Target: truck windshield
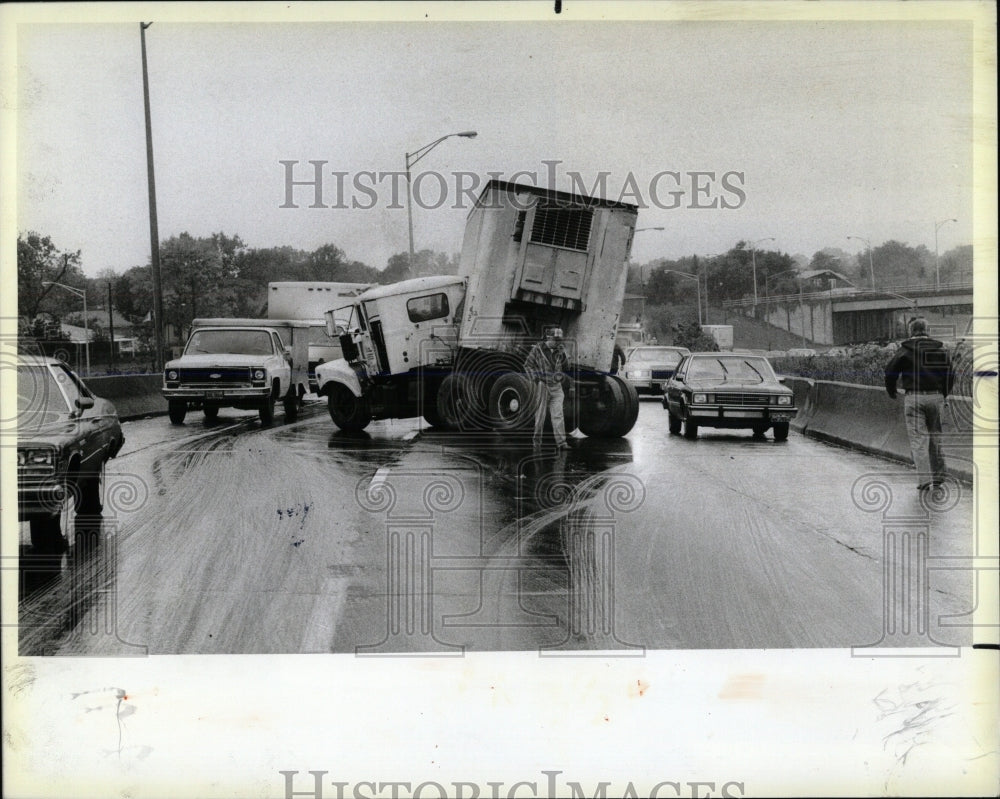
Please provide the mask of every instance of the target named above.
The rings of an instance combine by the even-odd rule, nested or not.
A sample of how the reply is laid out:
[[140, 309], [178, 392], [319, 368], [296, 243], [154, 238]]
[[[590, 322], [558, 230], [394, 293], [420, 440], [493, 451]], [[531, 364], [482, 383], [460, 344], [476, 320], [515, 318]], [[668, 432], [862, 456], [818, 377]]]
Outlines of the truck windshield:
[[264, 330], [199, 330], [192, 335], [185, 349], [185, 354], [227, 354], [250, 355], [270, 355], [274, 352], [270, 334]]

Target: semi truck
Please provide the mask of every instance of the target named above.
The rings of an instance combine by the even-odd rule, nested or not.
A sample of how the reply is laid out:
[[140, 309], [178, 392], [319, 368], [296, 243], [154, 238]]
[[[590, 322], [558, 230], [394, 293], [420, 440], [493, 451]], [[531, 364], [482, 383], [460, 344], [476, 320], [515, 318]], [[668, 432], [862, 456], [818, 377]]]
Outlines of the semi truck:
[[276, 320], [283, 319], [308, 321], [310, 325], [308, 348], [308, 382], [311, 393], [316, 391], [315, 368], [320, 363], [343, 358], [339, 342], [327, 334], [324, 318], [325, 312], [335, 305], [357, 296], [373, 285], [366, 283], [308, 281], [280, 281], [269, 283], [267, 293], [267, 318]]
[[207, 421], [215, 419], [222, 407], [258, 410], [262, 423], [270, 424], [273, 420], [276, 401], [283, 402], [286, 420], [293, 421], [297, 416], [303, 395], [308, 391], [307, 365], [310, 324], [301, 320], [202, 318], [193, 320], [190, 335], [181, 356], [168, 362], [164, 367], [162, 393], [168, 404], [168, 414], [172, 424], [182, 424], [189, 409], [201, 409]]
[[468, 213], [458, 275], [422, 277], [369, 289], [350, 302], [325, 313], [329, 335], [339, 338], [344, 357], [316, 367], [318, 392], [326, 397], [332, 421], [343, 430], [362, 430], [372, 419], [422, 417], [428, 424], [452, 429], [516, 431], [532, 426], [538, 390], [523, 371], [527, 353], [549, 327], [562, 328], [569, 364], [565, 408], [566, 428], [597, 437], [622, 437], [633, 427], [638, 413], [638, 394], [624, 379], [610, 373], [626, 282], [626, 264], [637, 219], [636, 205], [492, 179]]

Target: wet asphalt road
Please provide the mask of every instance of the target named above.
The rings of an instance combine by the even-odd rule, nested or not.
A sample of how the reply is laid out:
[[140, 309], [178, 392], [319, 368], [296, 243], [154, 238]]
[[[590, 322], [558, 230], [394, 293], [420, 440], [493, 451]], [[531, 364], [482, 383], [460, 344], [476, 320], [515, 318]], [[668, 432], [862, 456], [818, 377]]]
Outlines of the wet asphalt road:
[[298, 422], [262, 428], [254, 414], [223, 410], [218, 423], [207, 427], [195, 413], [180, 427], [160, 417], [125, 424], [126, 448], [107, 468], [105, 510], [98, 529], [84, 529], [54, 570], [22, 577], [33, 584], [21, 604], [20, 652], [29, 654], [344, 653], [380, 655], [535, 649], [554, 656], [601, 650], [640, 654], [644, 649], [773, 648], [960, 645], [972, 640], [964, 617], [974, 606], [971, 572], [953, 567], [972, 553], [976, 500], [968, 487], [949, 484], [938, 497], [921, 497], [905, 467], [793, 435], [786, 442], [754, 441], [749, 431], [702, 430], [697, 442], [669, 434], [659, 401], [643, 400], [637, 425], [625, 439], [603, 441], [578, 437], [569, 453], [533, 452], [529, 442], [490, 433], [470, 435], [427, 430], [419, 420], [376, 421], [362, 435], [337, 432], [320, 402], [307, 405]]

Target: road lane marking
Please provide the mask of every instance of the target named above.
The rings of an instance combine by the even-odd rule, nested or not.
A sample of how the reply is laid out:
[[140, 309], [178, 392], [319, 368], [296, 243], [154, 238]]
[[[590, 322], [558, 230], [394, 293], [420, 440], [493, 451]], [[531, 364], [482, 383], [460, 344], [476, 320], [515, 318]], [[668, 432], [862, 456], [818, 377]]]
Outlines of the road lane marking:
[[304, 631], [300, 648], [301, 654], [322, 653], [331, 653], [337, 626], [342, 610], [350, 579], [345, 577], [328, 577], [323, 584], [316, 598]]

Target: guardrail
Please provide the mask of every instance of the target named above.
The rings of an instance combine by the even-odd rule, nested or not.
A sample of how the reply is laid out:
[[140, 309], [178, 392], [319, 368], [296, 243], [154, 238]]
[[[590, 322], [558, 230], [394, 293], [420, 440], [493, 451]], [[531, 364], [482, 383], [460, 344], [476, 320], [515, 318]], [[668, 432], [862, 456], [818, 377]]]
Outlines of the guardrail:
[[[939, 285], [908, 285], [880, 287], [874, 289], [860, 288], [838, 288], [800, 293], [793, 293], [758, 297], [757, 305], [764, 305], [770, 302], [796, 302], [800, 300], [875, 299], [888, 299], [899, 298], [900, 291], [912, 299], [937, 295], [943, 292], [958, 291], [973, 291], [973, 284], [970, 280]], [[752, 297], [745, 297], [738, 299], [722, 300], [722, 308], [742, 307], [749, 307], [755, 304]]]

